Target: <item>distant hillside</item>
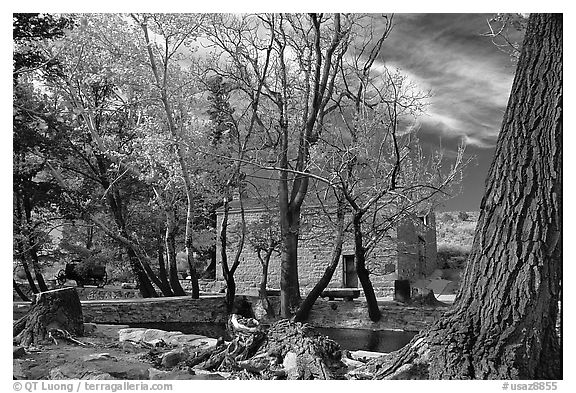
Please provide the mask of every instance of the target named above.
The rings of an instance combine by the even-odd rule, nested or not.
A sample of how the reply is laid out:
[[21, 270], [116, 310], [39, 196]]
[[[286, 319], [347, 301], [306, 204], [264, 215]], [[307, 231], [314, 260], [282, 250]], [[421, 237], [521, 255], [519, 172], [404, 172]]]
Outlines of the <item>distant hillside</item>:
[[438, 262], [440, 268], [463, 268], [472, 246], [475, 230], [479, 215], [478, 211], [470, 212], [441, 212], [436, 214], [438, 254]]

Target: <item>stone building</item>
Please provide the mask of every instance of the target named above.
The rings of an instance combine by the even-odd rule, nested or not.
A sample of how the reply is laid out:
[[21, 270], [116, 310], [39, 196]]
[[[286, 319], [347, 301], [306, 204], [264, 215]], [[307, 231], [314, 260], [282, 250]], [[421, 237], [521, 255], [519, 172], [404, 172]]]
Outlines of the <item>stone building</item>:
[[[377, 296], [390, 296], [394, 291], [394, 281], [399, 280], [408, 280], [412, 282], [433, 272], [436, 267], [436, 226], [434, 213], [431, 211], [426, 214], [406, 218], [392, 229], [379, 235], [376, 242], [367, 255], [366, 265]], [[323, 273], [330, 260], [334, 241], [334, 227], [329, 217], [335, 217], [335, 212], [327, 211], [325, 206], [309, 206], [302, 209], [302, 227], [299, 240], [298, 257], [299, 284], [303, 295], [312, 289]], [[244, 210], [247, 228], [247, 237], [235, 275], [237, 293], [256, 293], [262, 277], [262, 267], [257, 255], [249, 240], [262, 235], [266, 223], [273, 226], [272, 231], [279, 238], [278, 223], [269, 217], [274, 217], [277, 211], [277, 201], [272, 199], [262, 201], [249, 200], [244, 203]], [[362, 288], [356, 273], [353, 234], [349, 229], [345, 235], [341, 259], [328, 288]], [[230, 207], [229, 213], [227, 253], [229, 261], [235, 256], [241, 219], [238, 202], [233, 202]], [[275, 251], [271, 258], [268, 273], [268, 288], [280, 288], [280, 253]], [[217, 269], [216, 278], [222, 281], [221, 262], [221, 244], [217, 238]], [[221, 228], [223, 213], [222, 209], [217, 212], [217, 228]]]

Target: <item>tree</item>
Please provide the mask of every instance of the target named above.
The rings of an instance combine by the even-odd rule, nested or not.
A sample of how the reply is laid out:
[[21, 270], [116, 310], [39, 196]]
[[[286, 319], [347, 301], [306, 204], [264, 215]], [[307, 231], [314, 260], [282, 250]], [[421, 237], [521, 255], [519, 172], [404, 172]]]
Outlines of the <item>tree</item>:
[[508, 104], [497, 143], [495, 155], [488, 176], [472, 251], [455, 305], [428, 330], [418, 335], [398, 353], [395, 361], [381, 366], [375, 378], [486, 379], [562, 379], [562, 354], [557, 329], [562, 274], [562, 89], [562, 14], [532, 14], [529, 20]]
[[278, 224], [275, 216], [268, 212], [260, 217], [256, 222], [250, 223], [247, 229], [248, 237], [248, 241], [252, 249], [256, 253], [262, 268], [262, 274], [258, 292], [260, 306], [261, 306], [268, 316], [274, 316], [274, 311], [271, 306], [267, 297], [268, 273], [270, 261], [273, 253], [279, 253], [278, 248], [280, 244], [280, 236]]
[[282, 235], [281, 256], [281, 314], [285, 317], [290, 317], [300, 302], [297, 256], [301, 209], [308, 190], [309, 176], [310, 150], [317, 142], [322, 130], [322, 120], [326, 114], [326, 109], [334, 91], [334, 84], [340, 69], [340, 61], [346, 52], [349, 42], [349, 32], [354, 25], [354, 17], [349, 15], [301, 14], [268, 14], [266, 15], [218, 16], [214, 23], [206, 23], [205, 32], [208, 39], [219, 52], [219, 56], [211, 61], [211, 68], [232, 83], [242, 92], [248, 108], [254, 108], [250, 128], [256, 123], [259, 134], [253, 143], [255, 152], [249, 161], [257, 165], [261, 164], [264, 156], [268, 165], [271, 161], [276, 163], [273, 170], [277, 171], [279, 210], [279, 223]]
[[[199, 289], [193, 250], [194, 189], [188, 162], [186, 158], [186, 150], [182, 140], [186, 117], [186, 111], [177, 111], [174, 107], [174, 92], [170, 91], [172, 79], [173, 64], [178, 60], [179, 51], [181, 47], [186, 45], [197, 36], [197, 32], [202, 22], [202, 16], [198, 15], [193, 16], [167, 15], [158, 14], [154, 15], [132, 15], [133, 20], [139, 25], [142, 30], [150, 67], [154, 78], [154, 85], [158, 89], [159, 99], [163, 108], [169, 133], [173, 140], [174, 148], [180, 169], [180, 175], [183, 180], [187, 203], [184, 245], [191, 277], [193, 298], [199, 298]], [[170, 275], [170, 281], [174, 291], [180, 294], [184, 294], [177, 277], [175, 258], [169, 257]], [[150, 36], [150, 28], [160, 37], [161, 44], [155, 45]], [[171, 209], [167, 205], [166, 210], [168, 217], [172, 215]], [[167, 228], [167, 239], [173, 238]], [[181, 121], [177, 122], [176, 115], [180, 115]]]
[[356, 21], [364, 27], [353, 38], [352, 53], [342, 60], [341, 71], [345, 77], [334, 86], [335, 97], [326, 112], [333, 110], [334, 116], [324, 117], [325, 129], [313, 151], [311, 162], [314, 167], [321, 168], [316, 174], [323, 177], [323, 182], [333, 189], [337, 208], [334, 253], [324, 275], [298, 310], [297, 319], [302, 320], [317, 297], [329, 282], [337, 265], [343, 237], [341, 229], [351, 227], [354, 246], [356, 271], [366, 299], [368, 314], [372, 321], [378, 321], [381, 315], [370, 276], [373, 270], [381, 270], [370, 254], [385, 236], [418, 213], [429, 211], [456, 183], [464, 165], [463, 149], [459, 149], [455, 158], [448, 169], [442, 152], [423, 152], [415, 132], [417, 119], [424, 111], [428, 94], [420, 90], [401, 72], [378, 62], [383, 44], [392, 30], [392, 17], [384, 17], [376, 37], [376, 24], [372, 18]]
[[[60, 63], [54, 58], [46, 56], [41, 49], [40, 43], [61, 38], [73, 24], [72, 19], [43, 14], [13, 14], [13, 38], [14, 42], [13, 73], [13, 196], [15, 259], [20, 261], [33, 292], [46, 291], [47, 287], [43, 278], [40, 257], [44, 247], [50, 243], [48, 234], [54, 227], [54, 222], [60, 218], [59, 213], [53, 206], [58, 202], [60, 190], [58, 186], [42, 175], [45, 170], [45, 157], [59, 155], [62, 151], [59, 146], [64, 134], [58, 131], [59, 119], [50, 112], [49, 104], [38, 93], [31, 82], [33, 75], [41, 73], [48, 75], [57, 75], [61, 73]], [[29, 261], [32, 265], [34, 278], [29, 268]]]

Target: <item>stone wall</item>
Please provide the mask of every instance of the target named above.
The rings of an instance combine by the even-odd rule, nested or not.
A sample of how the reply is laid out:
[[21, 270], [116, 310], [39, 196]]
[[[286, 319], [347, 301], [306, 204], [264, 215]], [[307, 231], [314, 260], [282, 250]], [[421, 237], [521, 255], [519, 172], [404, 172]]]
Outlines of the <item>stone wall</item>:
[[[168, 323], [225, 323], [227, 319], [226, 309], [223, 296], [212, 296], [199, 299], [187, 297], [103, 301], [82, 301], [83, 316], [86, 322], [105, 324], [123, 324]], [[307, 322], [313, 326], [322, 327], [353, 328], [379, 330], [386, 330], [397, 329], [411, 331], [418, 331], [427, 327], [442, 315], [446, 308], [418, 307], [405, 306], [392, 302], [385, 302], [379, 303], [383, 318], [378, 322], [373, 322], [369, 320], [365, 301], [331, 301], [318, 299], [313, 308]], [[17, 319], [21, 317], [28, 311], [29, 305], [25, 303], [14, 303], [13, 312], [13, 318]], [[279, 297], [269, 297], [275, 310], [279, 311]], [[246, 298], [253, 305], [256, 301], [255, 296]]]
[[[331, 259], [334, 237], [334, 229], [323, 213], [312, 213], [303, 214], [301, 234], [298, 252], [298, 261], [299, 283], [303, 296], [310, 291], [323, 274]], [[367, 256], [366, 265], [371, 274], [371, 278], [377, 296], [388, 296], [393, 293], [394, 282], [397, 278], [398, 272], [398, 255], [396, 241], [396, 230], [387, 235], [379, 243]], [[246, 241], [241, 257], [240, 263], [234, 276], [237, 287], [237, 293], [246, 293], [253, 294], [257, 293], [262, 275], [262, 267], [256, 253]], [[341, 259], [329, 285], [329, 288], [340, 288], [344, 286], [343, 260], [346, 255], [354, 255], [354, 245], [352, 233], [346, 232]], [[235, 235], [240, 225], [241, 219], [237, 211], [231, 210], [228, 223], [228, 246], [227, 250], [229, 262], [236, 252], [237, 236]], [[280, 256], [277, 252], [271, 256], [268, 273], [268, 288], [280, 288]], [[260, 219], [264, 213], [262, 209], [245, 209], [245, 217], [248, 228]], [[221, 264], [221, 244], [217, 241], [217, 264]], [[217, 228], [221, 228], [222, 214], [217, 215]], [[217, 269], [217, 280], [223, 280], [221, 269]]]
[[[118, 300], [81, 301], [84, 321], [103, 324], [124, 324], [147, 323], [176, 322], [203, 323], [225, 323], [227, 319], [227, 314], [223, 296], [204, 297], [200, 299], [193, 299], [189, 296], [185, 297], [155, 298]], [[27, 312], [30, 304], [22, 303], [14, 303], [13, 312], [14, 319], [18, 319]]]

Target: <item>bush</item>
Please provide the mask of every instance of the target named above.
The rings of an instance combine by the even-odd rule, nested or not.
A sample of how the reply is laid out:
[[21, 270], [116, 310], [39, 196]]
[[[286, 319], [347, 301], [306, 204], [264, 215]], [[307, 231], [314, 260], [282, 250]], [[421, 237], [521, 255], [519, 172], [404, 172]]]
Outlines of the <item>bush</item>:
[[458, 218], [462, 221], [467, 221], [470, 217], [471, 216], [467, 213], [463, 211], [460, 211], [458, 214]]
[[438, 264], [443, 268], [455, 268], [462, 269], [465, 265], [471, 250], [470, 247], [467, 247], [460, 244], [450, 243], [439, 243], [438, 246], [437, 259], [438, 257]]

